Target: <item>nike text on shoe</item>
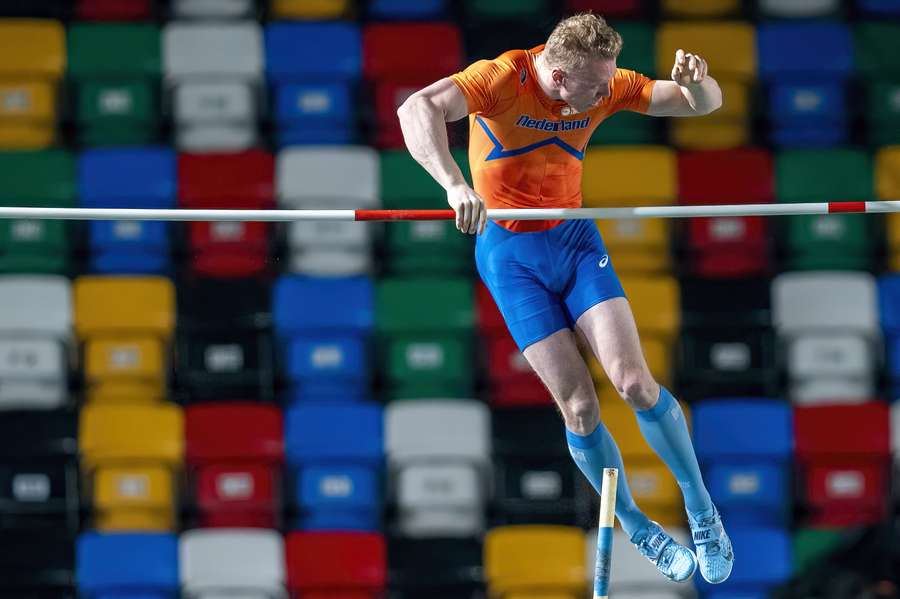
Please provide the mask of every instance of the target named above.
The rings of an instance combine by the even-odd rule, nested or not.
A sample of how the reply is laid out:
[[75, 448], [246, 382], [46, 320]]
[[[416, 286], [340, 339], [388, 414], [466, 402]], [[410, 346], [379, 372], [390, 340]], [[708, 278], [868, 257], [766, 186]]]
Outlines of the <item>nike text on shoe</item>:
[[682, 582], [691, 578], [697, 568], [697, 558], [692, 550], [678, 543], [662, 529], [658, 523], [651, 521], [648, 528], [638, 532], [632, 540], [641, 554], [654, 564], [665, 577], [676, 582]]
[[696, 519], [688, 512], [688, 517], [701, 574], [706, 581], [713, 584], [721, 583], [728, 579], [733, 567], [734, 557], [732, 545], [728, 536], [724, 529], [720, 515], [714, 506], [712, 515]]

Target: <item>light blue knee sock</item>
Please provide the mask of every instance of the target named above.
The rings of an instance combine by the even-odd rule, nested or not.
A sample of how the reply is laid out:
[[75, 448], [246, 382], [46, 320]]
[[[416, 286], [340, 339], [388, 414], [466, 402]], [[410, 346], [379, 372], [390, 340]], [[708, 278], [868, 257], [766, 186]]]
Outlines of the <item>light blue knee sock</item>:
[[705, 487], [682, 409], [669, 391], [660, 384], [660, 393], [658, 401], [654, 407], [636, 412], [639, 426], [647, 442], [666, 464], [675, 477], [682, 491], [686, 507], [693, 515], [711, 515], [712, 507], [711, 499]]
[[566, 433], [570, 452], [577, 465], [598, 492], [601, 493], [603, 469], [608, 467], [617, 468], [619, 472], [616, 499], [616, 515], [626, 533], [631, 537], [649, 525], [649, 520], [639, 509], [633, 499], [625, 475], [624, 467], [619, 449], [604, 424], [600, 422], [594, 431], [586, 436], [579, 435], [567, 429]]

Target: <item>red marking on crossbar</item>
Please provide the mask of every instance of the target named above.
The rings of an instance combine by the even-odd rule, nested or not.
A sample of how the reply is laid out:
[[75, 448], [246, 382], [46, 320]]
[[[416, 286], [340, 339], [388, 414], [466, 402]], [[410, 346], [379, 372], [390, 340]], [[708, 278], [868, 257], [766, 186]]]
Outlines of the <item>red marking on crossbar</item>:
[[866, 212], [866, 202], [828, 202], [828, 213], [862, 213]]
[[437, 220], [451, 220], [455, 219], [455, 214], [453, 210], [355, 210], [355, 221], [414, 221]]

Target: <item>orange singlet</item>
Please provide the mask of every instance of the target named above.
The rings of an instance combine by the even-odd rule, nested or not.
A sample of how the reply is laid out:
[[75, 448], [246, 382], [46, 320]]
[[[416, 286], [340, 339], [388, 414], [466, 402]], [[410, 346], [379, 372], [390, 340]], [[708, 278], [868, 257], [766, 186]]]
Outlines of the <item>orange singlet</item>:
[[[528, 50], [510, 50], [493, 60], [480, 60], [450, 77], [467, 99], [470, 124], [469, 160], [475, 190], [485, 201], [487, 208], [576, 208], [582, 205], [581, 184], [582, 162], [587, 144], [595, 128], [607, 117], [622, 110], [647, 113], [654, 81], [628, 69], [617, 69], [610, 83], [610, 94], [588, 112], [573, 114], [565, 102], [550, 99], [537, 83], [534, 59], [544, 49], [542, 45]], [[496, 221], [510, 231], [523, 232], [548, 230], [563, 221]]]

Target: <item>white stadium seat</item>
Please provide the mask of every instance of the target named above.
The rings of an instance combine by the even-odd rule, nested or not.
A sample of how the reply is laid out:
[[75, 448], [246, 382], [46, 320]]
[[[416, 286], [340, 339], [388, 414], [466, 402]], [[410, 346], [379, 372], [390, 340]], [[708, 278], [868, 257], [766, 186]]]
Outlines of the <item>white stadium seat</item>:
[[832, 334], [800, 336], [790, 345], [787, 359], [788, 371], [791, 382], [791, 396], [795, 402], [804, 404], [823, 403], [836, 400], [841, 402], [864, 401], [873, 398], [878, 363], [871, 344], [859, 336]]
[[864, 335], [879, 336], [878, 306], [875, 279], [871, 274], [864, 272], [824, 272], [792, 272], [779, 275], [772, 283], [772, 297], [773, 323], [779, 334], [799, 334], [810, 331], [821, 332], [825, 329], [851, 331]]
[[243, 82], [193, 82], [189, 81], [178, 85], [174, 92], [175, 121], [179, 124], [176, 141], [180, 149], [188, 151], [207, 151], [224, 148], [237, 150], [252, 147], [258, 139], [255, 123], [256, 113], [255, 89]]
[[179, 546], [180, 573], [182, 586], [188, 596], [209, 599], [216, 597], [249, 597], [279, 598], [286, 597], [284, 550], [283, 539], [277, 531], [258, 529], [200, 529], [186, 532], [181, 535]]
[[254, 0], [174, 0], [172, 7], [174, 14], [180, 18], [232, 18], [243, 17], [251, 14], [254, 8]]
[[840, 6], [840, 0], [759, 0], [759, 9], [766, 15], [771, 17], [792, 18], [801, 18], [827, 16], [837, 10]]

